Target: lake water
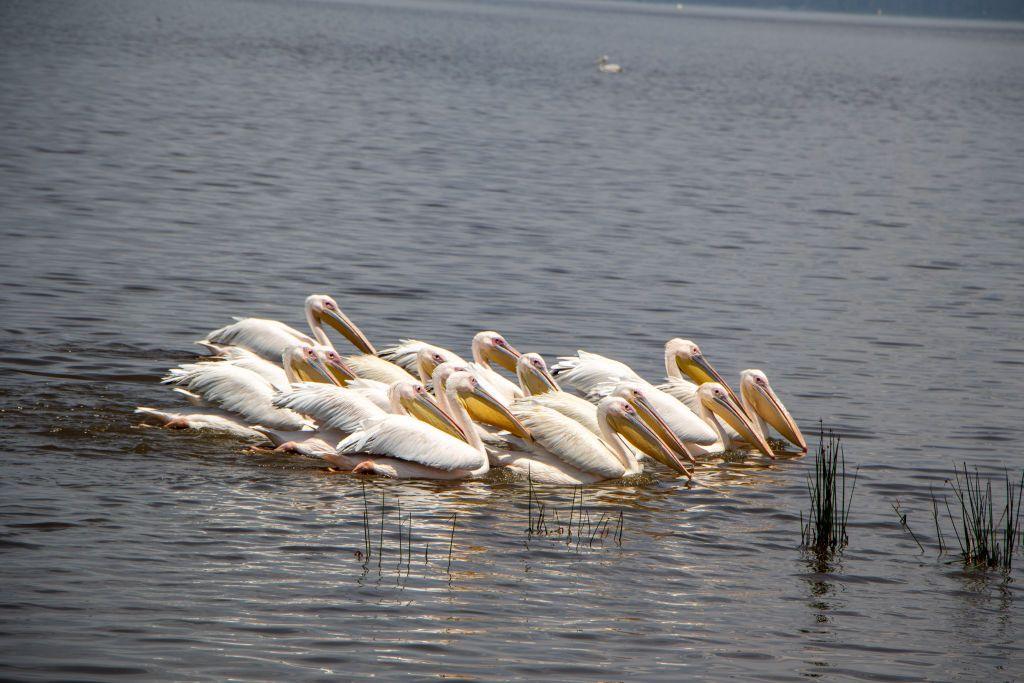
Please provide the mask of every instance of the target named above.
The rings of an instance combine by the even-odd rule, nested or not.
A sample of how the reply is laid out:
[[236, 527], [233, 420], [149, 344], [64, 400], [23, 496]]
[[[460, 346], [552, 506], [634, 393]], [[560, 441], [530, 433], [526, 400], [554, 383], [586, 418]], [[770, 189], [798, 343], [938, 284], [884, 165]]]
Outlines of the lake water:
[[[0, 461], [0, 677], [15, 679], [279, 680], [328, 678], [653, 680], [708, 679], [1008, 680], [1024, 676], [1021, 566], [1009, 576], [971, 572], [935, 550], [929, 496], [962, 461], [990, 475], [1021, 468], [1024, 361], [1024, 33], [1019, 26], [696, 10], [614, 3], [85, 1], [0, 4], [0, 354], [3, 451]], [[239, 314], [272, 317], [302, 325], [301, 301], [309, 292], [330, 292], [378, 346], [417, 336], [467, 354], [472, 333], [495, 327], [517, 347], [553, 357], [582, 348], [622, 359], [653, 380], [661, 376], [662, 343], [673, 335], [693, 338], [728, 379], [749, 366], [764, 369], [813, 444], [819, 418], [844, 434], [849, 468], [860, 467], [847, 552], [826, 568], [797, 548], [810, 459], [716, 463], [698, 473], [715, 491], [663, 477], [644, 486], [604, 485], [584, 492], [593, 518], [622, 513], [624, 537], [571, 546], [551, 538], [528, 539], [528, 489], [501, 478], [460, 484], [366, 481], [369, 519], [378, 523], [381, 492], [388, 508], [383, 562], [364, 563], [363, 482], [304, 460], [252, 454], [230, 439], [136, 427], [134, 406], [176, 404], [157, 379], [165, 368], [193, 357], [193, 341]], [[398, 502], [412, 516], [412, 555], [398, 560]], [[571, 491], [538, 490], [550, 514], [569, 515]], [[927, 551], [922, 554], [889, 506], [898, 500]], [[600, 75], [594, 61], [604, 53], [627, 68], [620, 77]]]

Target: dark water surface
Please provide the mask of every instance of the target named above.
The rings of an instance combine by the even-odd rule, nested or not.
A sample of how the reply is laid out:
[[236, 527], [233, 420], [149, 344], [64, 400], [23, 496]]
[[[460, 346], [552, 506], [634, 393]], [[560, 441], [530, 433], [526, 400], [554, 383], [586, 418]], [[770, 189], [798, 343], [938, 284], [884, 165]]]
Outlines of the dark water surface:
[[[38, 680], [396, 678], [726, 679], [1007, 680], [1024, 675], [1021, 577], [968, 573], [934, 551], [929, 496], [962, 460], [994, 473], [1021, 466], [1024, 365], [1024, 31], [971, 24], [680, 12], [670, 7], [594, 4], [99, 1], [0, 3], [0, 352], [3, 449], [0, 483], [0, 677]], [[699, 474], [721, 490], [690, 489], [666, 477], [647, 486], [607, 485], [586, 492], [595, 515], [624, 509], [624, 544], [574, 548], [541, 538], [526, 546], [527, 490], [517, 482], [367, 483], [413, 514], [413, 558], [399, 572], [394, 512], [383, 564], [364, 567], [354, 554], [364, 547], [360, 482], [305, 461], [247, 454], [232, 440], [135, 427], [134, 406], [176, 403], [155, 378], [196, 351], [191, 342], [236, 315], [263, 315], [301, 324], [301, 299], [314, 290], [331, 293], [379, 346], [413, 335], [465, 352], [475, 330], [498, 328], [518, 347], [552, 356], [582, 348], [624, 359], [653, 380], [661, 375], [661, 344], [673, 335], [693, 338], [730, 379], [747, 366], [764, 368], [808, 434], [820, 418], [846, 435], [848, 460], [860, 467], [849, 548], [840, 563], [822, 572], [797, 549], [808, 460], [715, 464]], [[888, 507], [898, 499], [928, 551], [922, 554]], [[628, 68], [621, 78], [598, 75], [593, 61], [605, 52]], [[542, 491], [552, 509], [568, 512], [570, 493]], [[448, 568], [449, 514], [458, 520]]]

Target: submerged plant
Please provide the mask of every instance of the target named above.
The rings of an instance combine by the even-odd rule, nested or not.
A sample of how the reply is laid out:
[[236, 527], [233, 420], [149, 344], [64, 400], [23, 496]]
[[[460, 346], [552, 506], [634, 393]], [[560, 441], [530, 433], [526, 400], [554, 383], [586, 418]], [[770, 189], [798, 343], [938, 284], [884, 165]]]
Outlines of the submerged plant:
[[801, 511], [801, 531], [802, 547], [813, 550], [822, 555], [836, 553], [848, 544], [847, 525], [857, 477], [855, 472], [847, 498], [847, 477], [845, 469], [845, 458], [840, 435], [819, 425], [819, 443], [814, 462], [814, 473], [807, 476], [807, 486], [811, 505], [807, 523]]
[[991, 480], [983, 481], [976, 467], [972, 475], [964, 462], [962, 471], [954, 466], [954, 479], [948, 481], [960, 506], [959, 524], [946, 504], [960, 548], [962, 560], [968, 565], [1007, 570], [1011, 569], [1013, 556], [1022, 542], [1021, 513], [1022, 492], [1024, 488], [1024, 470], [1016, 486], [1007, 471], [1005, 475], [1006, 496], [1001, 513], [997, 519]]

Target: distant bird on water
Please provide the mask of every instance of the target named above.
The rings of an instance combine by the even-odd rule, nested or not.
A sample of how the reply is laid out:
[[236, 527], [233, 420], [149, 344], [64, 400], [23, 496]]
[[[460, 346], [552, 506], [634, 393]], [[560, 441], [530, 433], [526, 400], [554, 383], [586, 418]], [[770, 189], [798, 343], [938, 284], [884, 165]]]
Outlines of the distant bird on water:
[[608, 73], [615, 74], [623, 72], [623, 68], [621, 65], [609, 62], [609, 58], [607, 55], [603, 55], [597, 60], [598, 70], [603, 73]]

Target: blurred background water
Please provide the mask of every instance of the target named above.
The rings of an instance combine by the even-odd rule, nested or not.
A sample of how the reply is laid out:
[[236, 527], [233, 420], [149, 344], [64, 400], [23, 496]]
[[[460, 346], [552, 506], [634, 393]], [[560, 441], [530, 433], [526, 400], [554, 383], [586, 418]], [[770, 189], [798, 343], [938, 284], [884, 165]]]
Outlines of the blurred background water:
[[[0, 3], [0, 317], [2, 385], [0, 675], [16, 679], [283, 679], [332, 677], [637, 679], [845, 677], [872, 680], [1009, 680], [1023, 674], [1019, 577], [970, 573], [934, 552], [929, 495], [964, 460], [989, 475], [1022, 468], [1020, 385], [1024, 375], [1024, 33], [1019, 26], [773, 13], [724, 12], [596, 2], [81, 1]], [[809, 436], [820, 419], [845, 435], [849, 466], [860, 466], [848, 551], [826, 572], [797, 549], [809, 460], [715, 464], [700, 473], [721, 489], [688, 488], [665, 476], [647, 486], [600, 485], [586, 492], [595, 515], [623, 511], [624, 543], [579, 548], [527, 536], [527, 489], [504, 479], [452, 484], [369, 481], [375, 520], [381, 493], [413, 514], [413, 558], [399, 570], [393, 512], [384, 562], [363, 566], [362, 484], [307, 461], [249, 454], [229, 439], [135, 427], [134, 406], [176, 403], [156, 381], [165, 368], [193, 357], [193, 341], [237, 315], [271, 316], [301, 327], [301, 300], [310, 292], [330, 292], [379, 347], [402, 337], [422, 337], [465, 354], [476, 330], [498, 328], [516, 347], [553, 357], [583, 348], [622, 359], [653, 380], [661, 376], [662, 343], [675, 335], [693, 339], [730, 380], [746, 367], [763, 368]], [[898, 499], [928, 551], [921, 553], [889, 508]], [[627, 67], [619, 77], [598, 74], [594, 62], [603, 53]], [[540, 491], [565, 516], [570, 492]]]

